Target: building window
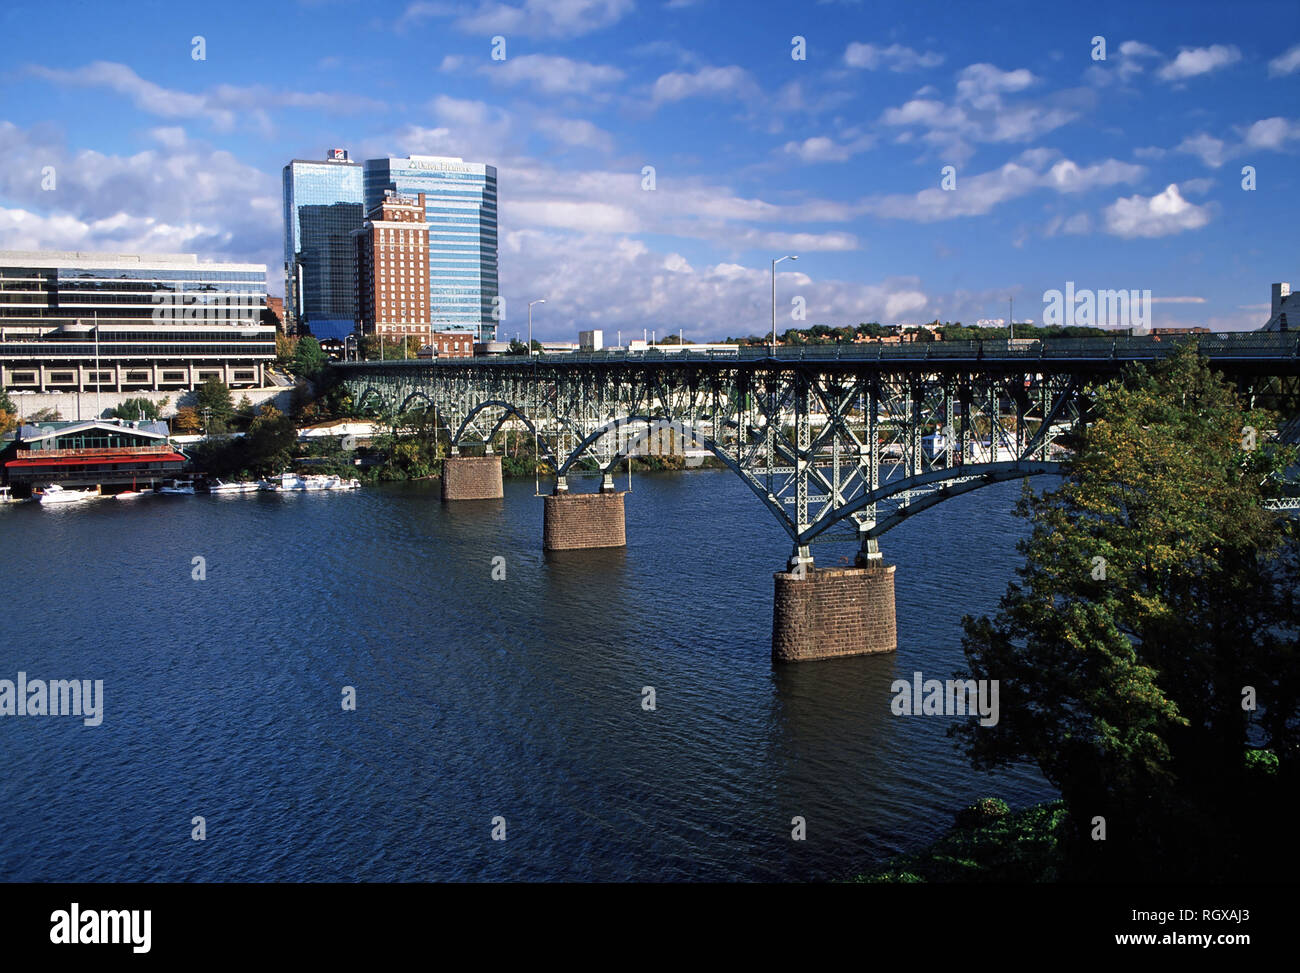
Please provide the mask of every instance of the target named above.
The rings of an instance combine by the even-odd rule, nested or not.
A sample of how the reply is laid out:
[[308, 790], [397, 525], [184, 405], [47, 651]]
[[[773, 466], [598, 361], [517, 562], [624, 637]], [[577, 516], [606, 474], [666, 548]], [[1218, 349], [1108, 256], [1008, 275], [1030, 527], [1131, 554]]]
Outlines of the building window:
[[70, 372], [52, 372], [49, 380], [54, 383], [70, 383], [74, 381], [73, 374]]
[[170, 382], [182, 382], [186, 380], [186, 374], [182, 371], [163, 371], [163, 381]]
[[14, 384], [34, 384], [36, 380], [34, 372], [13, 372], [11, 377]]

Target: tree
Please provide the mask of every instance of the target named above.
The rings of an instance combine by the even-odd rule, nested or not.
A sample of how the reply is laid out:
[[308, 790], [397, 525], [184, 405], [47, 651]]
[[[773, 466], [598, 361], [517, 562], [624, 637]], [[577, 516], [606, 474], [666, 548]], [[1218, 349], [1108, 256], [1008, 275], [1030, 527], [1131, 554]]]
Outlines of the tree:
[[[1293, 845], [1294, 829], [1277, 818], [1282, 777], [1293, 787], [1297, 760], [1296, 717], [1300, 707], [1300, 619], [1293, 595], [1300, 582], [1300, 542], [1293, 523], [1260, 507], [1293, 452], [1252, 440], [1243, 429], [1268, 430], [1269, 416], [1248, 410], [1188, 345], [1155, 372], [1136, 371], [1097, 392], [1093, 418], [1061, 487], [1038, 496], [1026, 487], [1018, 512], [1032, 521], [1031, 535], [1019, 546], [1026, 559], [993, 618], [964, 619], [963, 648], [975, 678], [1000, 682], [1000, 719], [993, 727], [970, 722], [955, 729], [977, 769], [1030, 760], [1061, 793], [1074, 821], [1073, 863], [1083, 873], [1111, 877], [1239, 877], [1278, 859], [1277, 841]], [[1249, 800], [1266, 785], [1244, 755], [1260, 745], [1279, 755], [1283, 772], [1265, 800]], [[1254, 687], [1267, 711], [1259, 718], [1243, 707], [1243, 687]], [[1109, 827], [1106, 842], [1091, 840], [1099, 816]]]
[[511, 339], [508, 350], [510, 354], [525, 355], [528, 350], [528, 346], [516, 338], [517, 339]]
[[183, 434], [196, 434], [202, 429], [202, 420], [195, 409], [190, 406], [181, 406], [173, 420], [173, 426], [176, 432]]
[[293, 361], [298, 342], [298, 338], [277, 332], [275, 340], [276, 344], [276, 364], [283, 369], [288, 370]]
[[292, 460], [297, 441], [297, 431], [292, 421], [269, 403], [265, 403], [252, 423], [243, 442], [245, 464], [259, 474], [271, 474], [283, 470]]
[[211, 379], [201, 384], [196, 393], [196, 410], [201, 416], [207, 411], [206, 426], [209, 432], [225, 432], [229, 419], [235, 414], [230, 388], [219, 379]]
[[160, 403], [155, 403], [147, 397], [142, 396], [125, 400], [109, 413], [114, 417], [127, 420], [137, 420], [142, 418], [146, 420], [157, 420], [160, 416], [161, 408], [166, 406], [170, 398], [164, 398]]
[[328, 359], [317, 339], [309, 335], [305, 335], [298, 339], [289, 368], [294, 374], [312, 381], [326, 366]]
[[4, 387], [0, 387], [0, 435], [4, 435], [16, 428], [18, 424], [17, 409]]

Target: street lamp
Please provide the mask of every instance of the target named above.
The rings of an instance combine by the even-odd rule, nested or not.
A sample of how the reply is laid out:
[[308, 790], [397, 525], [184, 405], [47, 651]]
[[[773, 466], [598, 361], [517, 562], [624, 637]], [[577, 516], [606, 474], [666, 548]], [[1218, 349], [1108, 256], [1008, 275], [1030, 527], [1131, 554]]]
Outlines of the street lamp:
[[532, 309], [535, 304], [547, 303], [545, 299], [539, 299], [528, 303], [528, 310], [529, 335], [528, 350], [529, 357], [533, 356], [532, 341]]
[[775, 301], [775, 270], [776, 264], [788, 259], [797, 261], [798, 257], [794, 255], [788, 255], [772, 259], [771, 279], [772, 297], [772, 353], [774, 357], [776, 353], [776, 324]]

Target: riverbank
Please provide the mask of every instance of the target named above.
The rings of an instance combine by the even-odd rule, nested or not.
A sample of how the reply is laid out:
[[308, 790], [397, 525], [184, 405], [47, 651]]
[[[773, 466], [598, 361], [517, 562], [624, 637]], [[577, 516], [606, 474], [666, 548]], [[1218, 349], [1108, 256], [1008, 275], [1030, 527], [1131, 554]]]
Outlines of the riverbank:
[[850, 881], [856, 883], [1029, 883], [1061, 881], [1063, 867], [1061, 847], [1065, 832], [1067, 812], [1063, 801], [1055, 801], [1010, 811], [1004, 801], [986, 797], [960, 813], [956, 825], [939, 839], [919, 851], [894, 857], [877, 870], [855, 876]]

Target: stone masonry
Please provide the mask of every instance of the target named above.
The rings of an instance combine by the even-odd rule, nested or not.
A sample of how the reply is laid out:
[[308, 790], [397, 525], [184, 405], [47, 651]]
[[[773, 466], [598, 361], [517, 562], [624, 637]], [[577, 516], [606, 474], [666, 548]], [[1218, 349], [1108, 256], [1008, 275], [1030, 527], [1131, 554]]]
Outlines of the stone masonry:
[[808, 569], [803, 579], [790, 572], [776, 572], [773, 618], [772, 653], [775, 661], [806, 661], [894, 651], [897, 647], [894, 589], [895, 564], [838, 568]]
[[442, 479], [442, 501], [495, 499], [503, 497], [501, 458], [496, 455], [480, 456], [453, 456], [445, 458]]
[[546, 496], [544, 500], [544, 549], [551, 551], [596, 548], [621, 547], [626, 545], [623, 491], [577, 494], [563, 493]]

